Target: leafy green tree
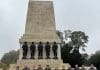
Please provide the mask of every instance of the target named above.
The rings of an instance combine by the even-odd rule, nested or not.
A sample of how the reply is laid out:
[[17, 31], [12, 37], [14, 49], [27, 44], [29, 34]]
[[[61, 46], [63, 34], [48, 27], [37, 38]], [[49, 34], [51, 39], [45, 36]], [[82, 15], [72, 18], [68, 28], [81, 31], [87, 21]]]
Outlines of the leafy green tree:
[[61, 54], [62, 52], [62, 58], [64, 63], [66, 63], [70, 62], [70, 57], [71, 59], [70, 54], [71, 49], [72, 51], [72, 46], [68, 45], [70, 44], [66, 44], [60, 49], [62, 50]]
[[75, 31], [73, 32], [72, 32], [70, 37], [71, 39], [72, 44], [75, 50], [76, 49], [79, 53], [79, 49], [82, 48], [83, 48], [83, 51], [85, 51], [84, 47], [88, 46], [86, 45], [88, 41], [88, 37], [84, 32], [80, 31]]
[[17, 61], [19, 53], [18, 55], [18, 51], [15, 51], [13, 50], [9, 52], [4, 54], [3, 58], [2, 56], [1, 62], [8, 65], [11, 64], [15, 63]]
[[82, 55], [83, 59], [84, 58], [83, 62], [85, 62], [83, 64], [87, 66], [91, 65], [89, 63], [91, 62], [88, 61], [89, 57], [90, 56], [86, 53], [85, 53], [83, 54]]
[[[87, 60], [88, 56], [87, 54], [81, 54], [79, 51], [80, 48], [84, 49], [82, 50], [85, 51], [84, 47], [88, 46], [86, 45], [88, 41], [88, 37], [84, 32], [80, 31], [75, 31], [67, 30], [69, 31], [66, 30], [63, 36], [62, 34], [63, 37], [65, 34], [65, 38], [64, 36], [63, 38], [63, 42], [65, 39], [65, 43], [63, 47], [62, 48], [62, 58], [64, 63], [69, 63], [73, 66], [76, 64], [80, 65], [84, 64]], [[66, 43], [66, 40], [71, 40], [69, 42], [67, 41]], [[61, 37], [60, 34], [59, 37]]]
[[90, 64], [94, 64], [98, 69], [99, 70], [100, 70], [100, 51], [97, 51], [95, 54], [91, 55], [90, 59], [89, 60]]
[[77, 50], [78, 53], [80, 48], [82, 48], [83, 51], [85, 51], [85, 49], [86, 45], [87, 47], [88, 37], [85, 33], [86, 32], [78, 31], [65, 30], [64, 33], [58, 30], [57, 29], [57, 33], [63, 44], [65, 40], [66, 42], [69, 38], [70, 40], [70, 41], [66, 43], [70, 43], [72, 45], [73, 49]]
[[80, 66], [85, 63], [85, 56], [84, 56], [76, 51], [77, 50], [73, 50], [72, 54], [70, 51], [74, 48], [69, 44], [65, 44], [62, 48], [62, 58], [64, 63], [68, 63], [71, 64], [72, 68], [73, 67], [77, 64]]

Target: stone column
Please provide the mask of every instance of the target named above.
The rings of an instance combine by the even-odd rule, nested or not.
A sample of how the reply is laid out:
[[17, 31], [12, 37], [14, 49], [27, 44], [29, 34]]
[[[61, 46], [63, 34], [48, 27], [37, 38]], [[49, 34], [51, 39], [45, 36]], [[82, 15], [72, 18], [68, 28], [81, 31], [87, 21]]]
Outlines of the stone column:
[[58, 46], [57, 55], [58, 59], [61, 59], [61, 45], [59, 43]]
[[38, 59], [38, 44], [34, 44], [36, 45], [35, 52], [34, 58], [37, 59]]
[[31, 56], [30, 47], [30, 43], [28, 43], [28, 48], [27, 57], [29, 60]]
[[47, 58], [46, 57], [45, 45], [45, 42], [43, 45], [43, 59]]
[[23, 56], [23, 53], [22, 44], [20, 44], [19, 55], [19, 60], [21, 60]]
[[54, 54], [52, 48], [52, 46], [54, 45], [50, 44], [50, 58], [54, 58]]

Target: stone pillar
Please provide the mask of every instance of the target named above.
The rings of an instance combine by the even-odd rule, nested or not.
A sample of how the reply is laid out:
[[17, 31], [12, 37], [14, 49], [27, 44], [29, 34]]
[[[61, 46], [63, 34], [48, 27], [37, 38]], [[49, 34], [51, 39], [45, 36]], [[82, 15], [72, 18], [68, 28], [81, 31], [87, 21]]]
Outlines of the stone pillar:
[[50, 58], [54, 58], [54, 54], [52, 48], [52, 46], [54, 45], [50, 44], [50, 48], [51, 46], [50, 51]]
[[43, 59], [47, 58], [46, 57], [45, 45], [45, 43], [43, 43]]
[[22, 44], [20, 44], [19, 55], [19, 60], [21, 60], [23, 56], [23, 53]]
[[27, 59], [30, 59], [31, 55], [30, 48], [30, 43], [28, 43], [28, 50], [27, 55]]
[[38, 59], [38, 44], [34, 44], [36, 45], [35, 52], [34, 58], [37, 59]]
[[59, 43], [58, 46], [57, 55], [58, 59], [61, 59], [61, 45]]

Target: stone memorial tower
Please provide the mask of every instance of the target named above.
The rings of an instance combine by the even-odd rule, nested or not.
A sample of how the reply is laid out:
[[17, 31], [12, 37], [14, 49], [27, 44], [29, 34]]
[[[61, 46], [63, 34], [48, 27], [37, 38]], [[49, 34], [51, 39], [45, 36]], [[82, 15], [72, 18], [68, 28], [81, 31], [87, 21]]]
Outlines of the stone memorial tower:
[[[43, 69], [47, 66], [45, 65], [49, 65], [52, 70], [56, 68], [58, 69], [62, 69], [62, 67], [68, 68], [69, 65], [68, 64], [64, 64], [62, 61], [61, 56], [61, 41], [57, 34], [56, 33], [55, 19], [54, 12], [53, 1], [51, 0], [29, 0], [28, 8], [27, 17], [26, 23], [25, 32], [23, 35], [19, 40], [20, 46], [19, 59], [18, 59], [16, 64], [12, 64], [10, 65], [10, 69], [8, 70], [23, 70], [23, 68], [27, 66], [30, 70], [37, 69], [39, 64], [40, 65], [41, 65]], [[42, 42], [43, 48], [43, 56], [40, 60], [38, 57], [39, 50], [38, 49], [39, 42]], [[45, 45], [48, 41], [49, 42], [50, 48], [50, 58], [48, 59], [46, 59], [46, 54]], [[31, 55], [30, 46], [33, 41], [35, 45], [35, 48], [34, 59], [30, 59], [31, 57]], [[28, 46], [27, 50], [28, 50], [26, 54], [27, 54], [26, 58], [24, 60], [23, 57], [23, 52], [24, 52], [22, 47], [25, 42], [27, 42], [27, 46]], [[53, 47], [53, 43], [56, 42], [57, 47], [56, 51], [57, 49], [57, 57], [58, 58], [54, 59], [54, 53], [52, 49]]]

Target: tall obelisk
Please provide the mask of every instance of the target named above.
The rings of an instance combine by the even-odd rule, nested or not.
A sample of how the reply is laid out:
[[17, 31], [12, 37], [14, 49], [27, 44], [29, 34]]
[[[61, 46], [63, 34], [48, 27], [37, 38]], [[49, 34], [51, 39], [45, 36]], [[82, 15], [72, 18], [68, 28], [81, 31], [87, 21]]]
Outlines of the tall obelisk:
[[[65, 69], [68, 68], [69, 65], [68, 64], [64, 64], [61, 58], [61, 41], [57, 34], [56, 33], [55, 18], [54, 12], [53, 1], [51, 0], [29, 0], [27, 15], [26, 21], [25, 32], [22, 37], [21, 37], [19, 41], [20, 45], [19, 58], [17, 62], [17, 64], [12, 64], [10, 65], [10, 69], [8, 70], [23, 70], [23, 69], [26, 65], [29, 69], [30, 67], [30, 70], [37, 69], [38, 64], [39, 65], [42, 65], [43, 69], [47, 66], [45, 65], [50, 65], [51, 69], [54, 70], [55, 68], [60, 69], [62, 69], [62, 66], [65, 66]], [[27, 42], [28, 44], [28, 48], [30, 48], [31, 42], [34, 42], [36, 45], [35, 59], [30, 59], [30, 49], [28, 49], [27, 59], [22, 59], [23, 55], [23, 53], [22, 46], [24, 42]], [[44, 46], [48, 40], [49, 44], [50, 42], [50, 48], [51, 46], [50, 53], [50, 58], [52, 59], [44, 59], [46, 58], [46, 54]], [[38, 59], [38, 50], [36, 49], [38, 49], [37, 45], [38, 47], [40, 40], [43, 44], [43, 57], [42, 59]], [[58, 56], [57, 54], [58, 59], [53, 59], [54, 55], [53, 54], [52, 48], [53, 42], [56, 42], [58, 46], [57, 52]]]
[[48, 42], [46, 41], [52, 42], [57, 41], [55, 42], [61, 43], [61, 41], [57, 35], [56, 33], [55, 20], [54, 9], [53, 5], [53, 1], [49, 0], [29, 0], [28, 10], [26, 23], [25, 32], [21, 39], [20, 40], [21, 44], [22, 43], [26, 41], [29, 42], [34, 42], [32, 41], [37, 42], [41, 41], [44, 42]]

